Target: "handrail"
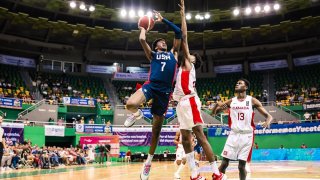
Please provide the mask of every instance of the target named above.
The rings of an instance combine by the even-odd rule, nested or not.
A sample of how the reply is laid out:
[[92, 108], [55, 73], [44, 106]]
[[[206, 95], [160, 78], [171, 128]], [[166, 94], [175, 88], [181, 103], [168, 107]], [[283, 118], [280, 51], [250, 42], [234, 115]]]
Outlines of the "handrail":
[[301, 115], [283, 106], [280, 106], [280, 109], [286, 112], [289, 112], [289, 114], [294, 116], [298, 118], [299, 119], [301, 119]]
[[32, 106], [31, 106], [18, 114], [18, 118], [19, 117], [23, 116], [27, 114], [36, 108], [40, 106], [47, 101], [44, 99], [40, 101], [39, 102]]

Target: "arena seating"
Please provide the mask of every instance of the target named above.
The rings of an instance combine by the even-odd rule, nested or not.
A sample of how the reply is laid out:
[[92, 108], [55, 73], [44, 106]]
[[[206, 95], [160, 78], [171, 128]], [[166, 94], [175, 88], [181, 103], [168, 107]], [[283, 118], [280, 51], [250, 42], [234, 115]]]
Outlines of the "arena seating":
[[19, 70], [19, 68], [14, 66], [10, 66], [1, 64], [0, 69], [0, 97], [14, 97], [22, 99], [29, 98], [31, 98], [30, 92], [26, 87], [25, 83], [24, 83], [22, 78], [18, 70]]
[[240, 73], [224, 74], [218, 74], [217, 77], [213, 78], [201, 78], [197, 79], [197, 83], [196, 85], [198, 92], [198, 94], [201, 99], [203, 105], [207, 104], [207, 102], [214, 101], [215, 101], [220, 98], [223, 102], [224, 101], [234, 96], [234, 88], [236, 83], [239, 78], [245, 78], [249, 80], [251, 84], [251, 86], [249, 90], [249, 94], [256, 97], [261, 96], [263, 90], [262, 85], [263, 81], [263, 77], [260, 73], [251, 72], [249, 76], [244, 75]]
[[136, 90], [137, 83], [138, 83], [142, 85], [145, 82], [139, 81], [140, 82], [134, 81], [113, 81], [112, 83], [116, 89], [118, 96], [118, 97], [124, 105], [125, 104], [127, 99], [129, 98], [131, 94], [133, 94]]
[[286, 69], [277, 70], [275, 74], [275, 85], [276, 91], [277, 101], [283, 105], [288, 105], [299, 104], [305, 101], [309, 101], [315, 99], [319, 99], [320, 78], [320, 70], [319, 72], [320, 66], [318, 65], [311, 65], [313, 66], [297, 67], [293, 70], [295, 71], [290, 71]]
[[103, 82], [100, 78], [96, 77], [88, 76], [78, 76], [66, 74], [56, 73], [42, 73], [37, 76], [35, 72], [30, 72], [30, 75], [33, 81], [40, 81], [41, 82], [39, 86], [40, 91], [44, 96], [45, 98], [50, 99], [54, 99], [59, 98], [60, 102], [63, 96], [75, 97], [82, 98], [97, 98], [99, 102], [108, 104], [108, 98]]

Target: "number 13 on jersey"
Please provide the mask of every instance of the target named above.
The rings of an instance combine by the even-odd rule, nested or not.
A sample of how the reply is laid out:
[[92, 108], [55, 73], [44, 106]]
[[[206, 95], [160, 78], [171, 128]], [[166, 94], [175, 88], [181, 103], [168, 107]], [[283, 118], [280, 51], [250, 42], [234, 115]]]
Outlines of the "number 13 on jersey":
[[238, 120], [244, 120], [244, 113], [238, 113]]

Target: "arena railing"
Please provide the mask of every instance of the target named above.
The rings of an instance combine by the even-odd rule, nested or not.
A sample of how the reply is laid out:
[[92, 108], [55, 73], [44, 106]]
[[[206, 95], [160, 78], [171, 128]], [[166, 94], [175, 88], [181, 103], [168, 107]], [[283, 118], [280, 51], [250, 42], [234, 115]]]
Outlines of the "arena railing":
[[44, 99], [38, 102], [32, 106], [31, 106], [18, 114], [18, 117], [21, 117], [27, 114], [43, 104], [44, 103], [47, 101]]

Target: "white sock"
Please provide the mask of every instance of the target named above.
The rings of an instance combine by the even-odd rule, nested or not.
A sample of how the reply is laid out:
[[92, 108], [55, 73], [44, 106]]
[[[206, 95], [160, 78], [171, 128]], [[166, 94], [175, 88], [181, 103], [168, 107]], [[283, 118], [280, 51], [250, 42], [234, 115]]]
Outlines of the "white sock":
[[191, 171], [191, 176], [192, 178], [196, 178], [198, 175], [198, 173], [197, 168], [195, 163], [194, 152], [189, 152], [191, 153], [186, 154], [187, 164], [188, 162], [189, 168]]
[[175, 172], [178, 174], [180, 174], [181, 170], [183, 169], [185, 165], [181, 163], [179, 166], [177, 171]]
[[149, 153], [147, 159], [145, 163], [149, 165], [151, 164], [152, 160], [154, 155], [151, 155]]
[[220, 175], [220, 172], [216, 163], [216, 161], [212, 162], [211, 161], [210, 165], [212, 169], [214, 174]]
[[138, 111], [132, 114], [136, 117], [138, 118], [136, 119], [138, 119], [142, 118], [140, 117], [142, 112], [141, 111], [139, 108]]

